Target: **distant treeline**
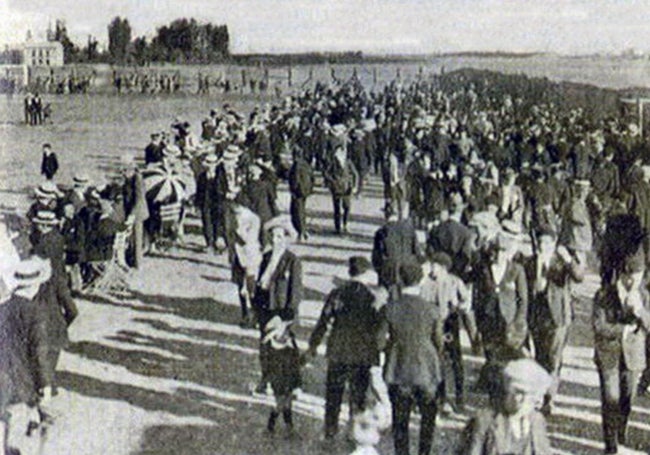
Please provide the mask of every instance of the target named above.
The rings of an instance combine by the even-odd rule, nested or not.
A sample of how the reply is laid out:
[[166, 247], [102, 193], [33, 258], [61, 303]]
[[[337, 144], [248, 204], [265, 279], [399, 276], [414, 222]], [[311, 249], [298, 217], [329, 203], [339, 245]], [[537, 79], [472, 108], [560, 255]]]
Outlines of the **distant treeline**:
[[[144, 36], [132, 37], [132, 28], [127, 18], [115, 17], [108, 25], [108, 49], [100, 52], [97, 37], [89, 36], [85, 46], [79, 46], [70, 39], [65, 22], [57, 19], [55, 30], [48, 30], [48, 40], [61, 42], [64, 50], [64, 60], [65, 64], [84, 63], [107, 63], [123, 65], [145, 65], [151, 63], [199, 64], [204, 63], [219, 63], [230, 60], [230, 38], [227, 25], [219, 25], [200, 23], [194, 19], [181, 18], [158, 28], [154, 37], [150, 41]], [[0, 51], [0, 62], [9, 63], [21, 63], [21, 51]]]
[[127, 19], [116, 18], [108, 25], [109, 51], [112, 63], [122, 64], [129, 63], [142, 65], [153, 62], [186, 63], [219, 63], [228, 60], [230, 54], [229, 49], [230, 39], [227, 25], [200, 24], [194, 19], [188, 19], [184, 18], [175, 20], [169, 24], [158, 28], [156, 35], [149, 43], [144, 35], [131, 40], [131, 29]]

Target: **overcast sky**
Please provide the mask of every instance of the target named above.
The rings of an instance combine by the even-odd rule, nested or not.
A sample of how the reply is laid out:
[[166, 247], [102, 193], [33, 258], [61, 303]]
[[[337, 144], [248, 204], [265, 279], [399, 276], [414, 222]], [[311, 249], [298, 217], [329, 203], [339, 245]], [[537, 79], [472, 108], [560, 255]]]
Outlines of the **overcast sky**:
[[102, 43], [107, 43], [107, 25], [115, 15], [127, 17], [133, 28], [133, 35], [153, 36], [156, 28], [178, 17], [193, 17], [200, 21], [229, 25], [232, 53], [360, 50], [369, 53], [417, 53], [461, 51], [547, 51], [569, 54], [603, 52], [618, 52], [631, 48], [644, 51], [650, 50], [650, 0], [0, 0], [0, 44], [21, 42], [30, 28], [36, 38], [43, 38], [48, 24], [58, 18], [65, 18], [72, 40], [84, 45], [90, 33]]

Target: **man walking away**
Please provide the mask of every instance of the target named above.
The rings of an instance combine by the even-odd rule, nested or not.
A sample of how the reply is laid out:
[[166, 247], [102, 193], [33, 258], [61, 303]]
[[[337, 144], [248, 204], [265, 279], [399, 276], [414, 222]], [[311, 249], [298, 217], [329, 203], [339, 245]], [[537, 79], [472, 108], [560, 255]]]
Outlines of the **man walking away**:
[[332, 328], [327, 345], [328, 366], [326, 384], [325, 425], [325, 439], [331, 441], [338, 432], [339, 415], [345, 384], [349, 383], [353, 414], [364, 410], [366, 392], [369, 386], [371, 366], [379, 364], [378, 337], [380, 322], [375, 295], [366, 284], [371, 278], [370, 263], [365, 257], [355, 256], [349, 259], [349, 270], [350, 280], [333, 290], [328, 296], [317, 324], [310, 338], [307, 358], [313, 357], [329, 326]]

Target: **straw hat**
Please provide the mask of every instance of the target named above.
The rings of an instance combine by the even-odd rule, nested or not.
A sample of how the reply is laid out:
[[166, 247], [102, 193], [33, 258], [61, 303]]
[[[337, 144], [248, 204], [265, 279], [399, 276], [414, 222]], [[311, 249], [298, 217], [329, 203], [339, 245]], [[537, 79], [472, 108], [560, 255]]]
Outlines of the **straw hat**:
[[290, 216], [286, 215], [279, 215], [266, 222], [264, 226], [265, 231], [269, 232], [276, 228], [282, 228], [284, 231], [286, 236], [292, 239], [297, 238], [297, 233], [291, 222]]
[[14, 281], [15, 289], [18, 290], [26, 288], [36, 287], [47, 281], [51, 276], [51, 267], [50, 260], [36, 256], [30, 256], [32, 257], [19, 262], [14, 269]]
[[47, 198], [54, 199], [63, 195], [58, 188], [52, 181], [47, 181], [40, 184], [35, 190], [35, 196], [38, 198]]
[[203, 159], [203, 163], [206, 165], [213, 165], [217, 163], [218, 163], [218, 158], [215, 154], [211, 153], [207, 154], [206, 154]]
[[43, 225], [48, 225], [52, 226], [57, 225], [59, 221], [53, 211], [46, 210], [42, 210], [37, 212], [36, 216], [32, 218], [32, 222]]
[[89, 183], [89, 179], [87, 175], [82, 173], [78, 173], [74, 175], [73, 179], [73, 183], [76, 185], [86, 185]]
[[223, 160], [228, 161], [234, 161], [238, 159], [243, 152], [242, 151], [238, 146], [232, 144], [227, 147], [222, 156]]

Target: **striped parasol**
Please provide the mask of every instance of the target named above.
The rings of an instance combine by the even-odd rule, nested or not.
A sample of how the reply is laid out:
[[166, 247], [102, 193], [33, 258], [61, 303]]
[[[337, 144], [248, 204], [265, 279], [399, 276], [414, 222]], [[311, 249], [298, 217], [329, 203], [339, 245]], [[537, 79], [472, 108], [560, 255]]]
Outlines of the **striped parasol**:
[[186, 184], [180, 174], [175, 170], [162, 165], [158, 165], [149, 167], [142, 171], [147, 200], [155, 202], [163, 202], [168, 203], [182, 201], [186, 196]]

